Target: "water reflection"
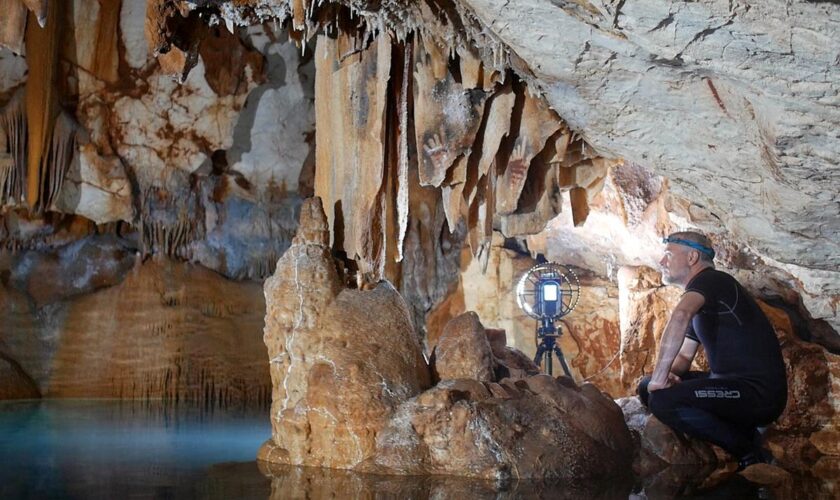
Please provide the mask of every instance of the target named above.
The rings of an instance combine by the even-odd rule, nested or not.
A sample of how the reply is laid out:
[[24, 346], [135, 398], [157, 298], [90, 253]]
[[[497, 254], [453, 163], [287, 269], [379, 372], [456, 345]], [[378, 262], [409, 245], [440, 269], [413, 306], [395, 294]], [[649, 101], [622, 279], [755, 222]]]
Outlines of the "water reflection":
[[264, 410], [217, 410], [142, 402], [53, 400], [49, 401], [0, 402], [0, 498], [104, 498], [309, 499], [534, 499], [552, 499], [791, 498], [837, 498], [839, 463], [824, 460], [806, 474], [793, 475], [787, 482], [763, 488], [729, 472], [693, 467], [671, 467], [640, 479], [622, 473], [601, 481], [564, 482], [526, 481], [503, 483], [453, 477], [415, 477], [372, 475], [335, 470], [278, 466], [255, 462], [256, 451], [271, 432]]
[[380, 499], [407, 499], [414, 500], [437, 499], [518, 499], [522, 498], [571, 499], [627, 499], [633, 486], [632, 477], [619, 477], [604, 481], [569, 482], [521, 481], [502, 484], [483, 480], [442, 476], [393, 476], [355, 473], [347, 471], [299, 467], [279, 466], [259, 463], [260, 469], [271, 478], [271, 500], [294, 498], [320, 499], [325, 498]]
[[[173, 407], [154, 402], [141, 402], [78, 400], [0, 402], [0, 498], [180, 498], [211, 497], [219, 471], [210, 466], [223, 462], [247, 461], [252, 472], [248, 481], [262, 483], [262, 491], [250, 498], [267, 498], [268, 482], [257, 470], [254, 458], [259, 447], [270, 435], [270, 425], [263, 412], [209, 410], [185, 406]], [[230, 475], [220, 474], [229, 481]]]

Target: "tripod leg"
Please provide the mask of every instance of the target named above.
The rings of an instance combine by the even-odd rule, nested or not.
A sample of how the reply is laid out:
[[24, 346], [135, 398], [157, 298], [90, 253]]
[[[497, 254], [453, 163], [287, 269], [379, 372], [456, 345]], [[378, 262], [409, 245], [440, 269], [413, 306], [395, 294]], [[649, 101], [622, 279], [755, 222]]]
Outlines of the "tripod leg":
[[545, 357], [546, 361], [546, 373], [551, 376], [553, 376], [553, 363], [552, 354], [550, 350], [546, 349]]
[[568, 367], [564, 356], [562, 351], [558, 345], [554, 345], [554, 351], [557, 356], [566, 375], [574, 380]]
[[542, 343], [538, 345], [537, 351], [534, 359], [534, 363], [539, 367], [541, 364], [541, 359], [544, 353], [548, 350], [544, 343]]

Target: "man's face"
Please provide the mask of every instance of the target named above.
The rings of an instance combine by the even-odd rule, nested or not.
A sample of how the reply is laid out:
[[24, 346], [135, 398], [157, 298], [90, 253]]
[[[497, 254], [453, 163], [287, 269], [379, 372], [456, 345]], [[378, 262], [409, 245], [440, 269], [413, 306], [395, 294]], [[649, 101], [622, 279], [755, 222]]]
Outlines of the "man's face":
[[690, 266], [688, 260], [690, 249], [682, 245], [668, 243], [665, 248], [664, 255], [660, 261], [663, 282], [667, 284], [685, 284], [684, 281], [690, 274]]

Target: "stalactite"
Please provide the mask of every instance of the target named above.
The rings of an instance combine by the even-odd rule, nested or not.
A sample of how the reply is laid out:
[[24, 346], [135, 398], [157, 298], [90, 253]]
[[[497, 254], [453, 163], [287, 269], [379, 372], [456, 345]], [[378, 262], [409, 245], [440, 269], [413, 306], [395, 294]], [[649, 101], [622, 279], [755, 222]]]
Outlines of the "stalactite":
[[[3, 137], [0, 143], [0, 173], [0, 205], [17, 205], [23, 202], [26, 169], [27, 132], [24, 90], [20, 90], [0, 113], [0, 133]], [[5, 154], [7, 159], [3, 160]]]
[[192, 259], [191, 243], [205, 237], [204, 216], [204, 210], [197, 192], [191, 189], [186, 196], [175, 195], [157, 187], [151, 187], [144, 191], [141, 198], [141, 236], [142, 250], [145, 255], [160, 252], [168, 256], [188, 260]]
[[0, 19], [0, 47], [6, 47], [14, 53], [18, 55], [22, 55], [24, 50], [24, 39], [27, 14], [27, 10], [23, 3], [19, 0], [0, 0], [0, 12], [4, 13]]
[[398, 144], [398, 161], [396, 202], [397, 212], [397, 262], [401, 262], [403, 258], [403, 245], [408, 228], [409, 208], [409, 179], [408, 175], [409, 147], [408, 143], [411, 132], [409, 128], [409, 108], [412, 76], [413, 42], [405, 43], [405, 50], [403, 56], [403, 65], [401, 82], [399, 82], [399, 92], [397, 101], [398, 123], [399, 128], [397, 132]]
[[58, 10], [55, 4], [61, 2], [55, 2], [52, 4], [46, 0], [22, 0], [23, 4], [31, 11], [37, 21], [38, 25], [42, 28], [44, 28], [50, 19], [49, 16], [50, 11]]
[[[384, 164], [385, 112], [391, 60], [391, 40], [387, 37], [381, 37], [362, 50], [353, 49], [353, 36], [340, 33], [337, 40], [321, 34], [318, 38], [316, 57], [316, 127], [317, 164], [325, 167], [316, 169], [315, 194], [323, 200], [330, 223], [334, 225], [335, 240], [343, 242], [343, 249], [349, 257], [358, 261], [362, 274], [372, 274], [372, 281], [380, 279], [383, 257], [383, 243], [380, 234], [384, 226], [381, 212], [376, 206], [384, 178]], [[343, 228], [335, 227], [343, 217]]]
[[48, 146], [47, 154], [42, 159], [42, 164], [39, 170], [39, 176], [41, 180], [37, 209], [39, 213], [51, 208], [61, 190], [66, 173], [72, 161], [77, 149], [76, 137], [77, 133], [77, 124], [65, 113], [61, 113], [56, 120]]
[[[58, 63], [59, 46], [64, 18], [64, 2], [55, 2], [47, 11], [47, 25], [41, 29], [36, 22], [27, 22], [26, 37], [26, 49], [29, 74], [26, 83], [26, 106], [28, 142], [26, 188], [26, 200], [31, 209], [37, 210], [44, 205], [39, 198], [43, 186], [42, 172], [44, 161], [50, 147], [50, 139], [56, 119], [59, 113], [58, 94], [55, 83]], [[34, 13], [28, 20], [35, 21]]]

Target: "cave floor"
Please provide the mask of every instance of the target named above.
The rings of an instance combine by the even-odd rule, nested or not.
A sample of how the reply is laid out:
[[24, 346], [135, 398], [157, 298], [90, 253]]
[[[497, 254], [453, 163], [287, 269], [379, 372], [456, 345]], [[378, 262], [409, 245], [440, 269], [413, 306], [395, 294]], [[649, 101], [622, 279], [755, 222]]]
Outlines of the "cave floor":
[[266, 410], [203, 408], [184, 404], [173, 406], [151, 401], [87, 400], [29, 400], [0, 402], [0, 498], [272, 498], [406, 498], [415, 499], [438, 498], [611, 498], [805, 498], [817, 498], [836, 491], [836, 485], [798, 473], [782, 486], [764, 487], [750, 482], [738, 475], [715, 473], [723, 479], [709, 481], [707, 472], [691, 467], [673, 467], [649, 477], [615, 477], [605, 480], [570, 483], [522, 481], [504, 484], [453, 477], [431, 476], [415, 477], [370, 475], [323, 469], [258, 465], [254, 458], [260, 445], [272, 434]]

